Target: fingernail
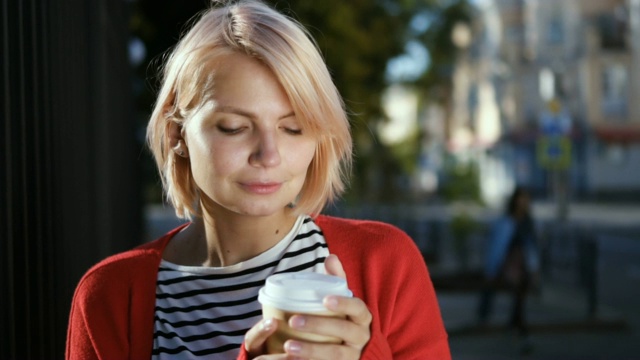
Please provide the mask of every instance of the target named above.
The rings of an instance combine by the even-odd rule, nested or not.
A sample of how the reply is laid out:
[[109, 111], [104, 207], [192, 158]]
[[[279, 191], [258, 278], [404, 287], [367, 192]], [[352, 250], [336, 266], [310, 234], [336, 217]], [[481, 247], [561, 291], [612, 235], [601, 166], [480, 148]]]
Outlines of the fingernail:
[[286, 342], [285, 347], [287, 352], [293, 354], [297, 354], [301, 352], [301, 343], [300, 343], [296, 341], [290, 340]]
[[262, 330], [265, 331], [270, 331], [272, 328], [274, 324], [274, 320], [272, 319], [265, 319], [262, 324]]
[[299, 329], [304, 327], [306, 323], [306, 318], [303, 316], [298, 315], [291, 317], [289, 321], [289, 326], [293, 328]]
[[337, 310], [338, 305], [338, 301], [337, 297], [333, 296], [327, 296], [324, 301], [326, 307], [331, 310]]

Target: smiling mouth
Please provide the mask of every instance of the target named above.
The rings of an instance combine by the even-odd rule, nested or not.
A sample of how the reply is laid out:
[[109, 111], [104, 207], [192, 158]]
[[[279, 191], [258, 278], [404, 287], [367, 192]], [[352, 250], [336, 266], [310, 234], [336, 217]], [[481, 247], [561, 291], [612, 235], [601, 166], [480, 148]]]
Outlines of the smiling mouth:
[[271, 194], [277, 192], [281, 187], [283, 183], [242, 183], [241, 185], [244, 190], [251, 193], [255, 194], [264, 195]]

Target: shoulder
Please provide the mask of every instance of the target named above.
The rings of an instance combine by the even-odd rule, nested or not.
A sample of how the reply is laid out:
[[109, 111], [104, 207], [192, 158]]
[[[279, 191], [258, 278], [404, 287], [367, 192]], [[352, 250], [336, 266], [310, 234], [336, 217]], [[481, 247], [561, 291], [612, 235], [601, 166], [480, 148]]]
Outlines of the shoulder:
[[[129, 287], [136, 279], [152, 269], [159, 261], [161, 253], [156, 249], [149, 247], [150, 243], [143, 246], [125, 252], [110, 256], [101, 261], [89, 269], [80, 280], [77, 289], [77, 296], [82, 294], [87, 295], [101, 292], [100, 289], [107, 291]], [[152, 242], [157, 244], [160, 240]]]
[[162, 256], [162, 252], [168, 241], [178, 229], [176, 229], [156, 240], [141, 245], [131, 250], [110, 256], [97, 263], [86, 272], [80, 280], [76, 289], [75, 299], [102, 296], [107, 292], [124, 291], [131, 288], [136, 284], [151, 280], [156, 277], [157, 268]]
[[314, 220], [322, 231], [331, 252], [338, 254], [356, 254], [360, 257], [383, 257], [392, 258], [410, 253], [417, 253], [418, 251], [414, 241], [402, 230], [393, 225], [383, 222], [367, 220], [359, 220], [340, 218], [320, 215]]
[[344, 232], [353, 235], [361, 234], [365, 236], [369, 235], [378, 235], [385, 236], [389, 235], [396, 236], [406, 236], [406, 234], [400, 229], [393, 225], [379, 221], [342, 218], [324, 215], [320, 215], [315, 220], [319, 227], [323, 229], [327, 229], [332, 232]]
[[161, 253], [158, 247], [160, 240], [156, 240], [152, 242], [121, 253], [110, 256], [101, 261], [88, 270], [84, 278], [90, 277], [101, 276], [104, 274], [124, 272], [129, 273], [146, 265], [147, 263], [159, 260]]
[[360, 220], [341, 218], [322, 215], [316, 218], [315, 221], [322, 230], [325, 236], [334, 238], [343, 239], [347, 241], [365, 241], [370, 244], [378, 242], [399, 241], [411, 241], [408, 235], [402, 230], [393, 225], [379, 221], [365, 220]]

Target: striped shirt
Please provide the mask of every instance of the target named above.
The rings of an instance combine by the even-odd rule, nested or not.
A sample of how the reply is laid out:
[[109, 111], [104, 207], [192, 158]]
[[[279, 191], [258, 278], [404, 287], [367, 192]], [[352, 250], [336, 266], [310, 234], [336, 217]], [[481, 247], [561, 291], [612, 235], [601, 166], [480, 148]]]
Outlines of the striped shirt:
[[162, 260], [157, 278], [153, 352], [152, 359], [235, 359], [247, 331], [262, 318], [261, 307], [257, 300], [259, 290], [264, 284], [267, 277], [275, 273], [307, 271], [325, 273], [323, 261], [329, 254], [323, 234], [310, 217], [300, 216], [289, 233], [275, 246], [263, 253], [247, 261], [227, 267], [213, 267], [181, 266]]

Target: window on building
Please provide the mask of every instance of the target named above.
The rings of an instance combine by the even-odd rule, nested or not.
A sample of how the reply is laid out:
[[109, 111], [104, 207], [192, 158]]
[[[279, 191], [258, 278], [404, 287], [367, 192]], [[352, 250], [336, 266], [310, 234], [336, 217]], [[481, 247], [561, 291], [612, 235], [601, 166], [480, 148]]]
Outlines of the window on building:
[[546, 68], [546, 67], [540, 70], [538, 80], [539, 93], [541, 100], [548, 101], [556, 96], [555, 89], [556, 89], [555, 74], [550, 68]]
[[619, 5], [611, 12], [600, 15], [598, 24], [602, 48], [610, 50], [623, 50], [627, 48], [627, 44], [626, 39], [629, 27], [628, 21], [629, 17], [628, 10], [625, 5]]
[[565, 77], [561, 72], [555, 71], [548, 67], [544, 67], [539, 71], [538, 76], [538, 83], [539, 95], [542, 100], [546, 102], [554, 98], [561, 98], [565, 96]]
[[564, 43], [566, 36], [565, 32], [566, 32], [565, 24], [566, 22], [564, 11], [564, 7], [566, 6], [566, 3], [561, 1], [556, 1], [552, 2], [548, 2], [548, 6], [550, 6], [550, 11], [546, 28], [545, 32], [546, 38], [546, 42], [550, 45], [560, 45]]
[[629, 75], [630, 76], [628, 68], [624, 65], [619, 63], [612, 63], [603, 65], [602, 76], [602, 100], [601, 105], [602, 109], [602, 113], [605, 118], [622, 120], [626, 118], [628, 114]]
[[610, 143], [600, 143], [598, 147], [598, 154], [601, 160], [606, 162], [611, 165], [616, 166], [621, 166], [626, 164], [628, 160], [629, 156], [629, 152], [627, 146], [622, 144]]
[[565, 37], [564, 30], [563, 22], [561, 17], [558, 15], [555, 16], [549, 21], [547, 31], [547, 42], [552, 45], [558, 45], [563, 43]]

